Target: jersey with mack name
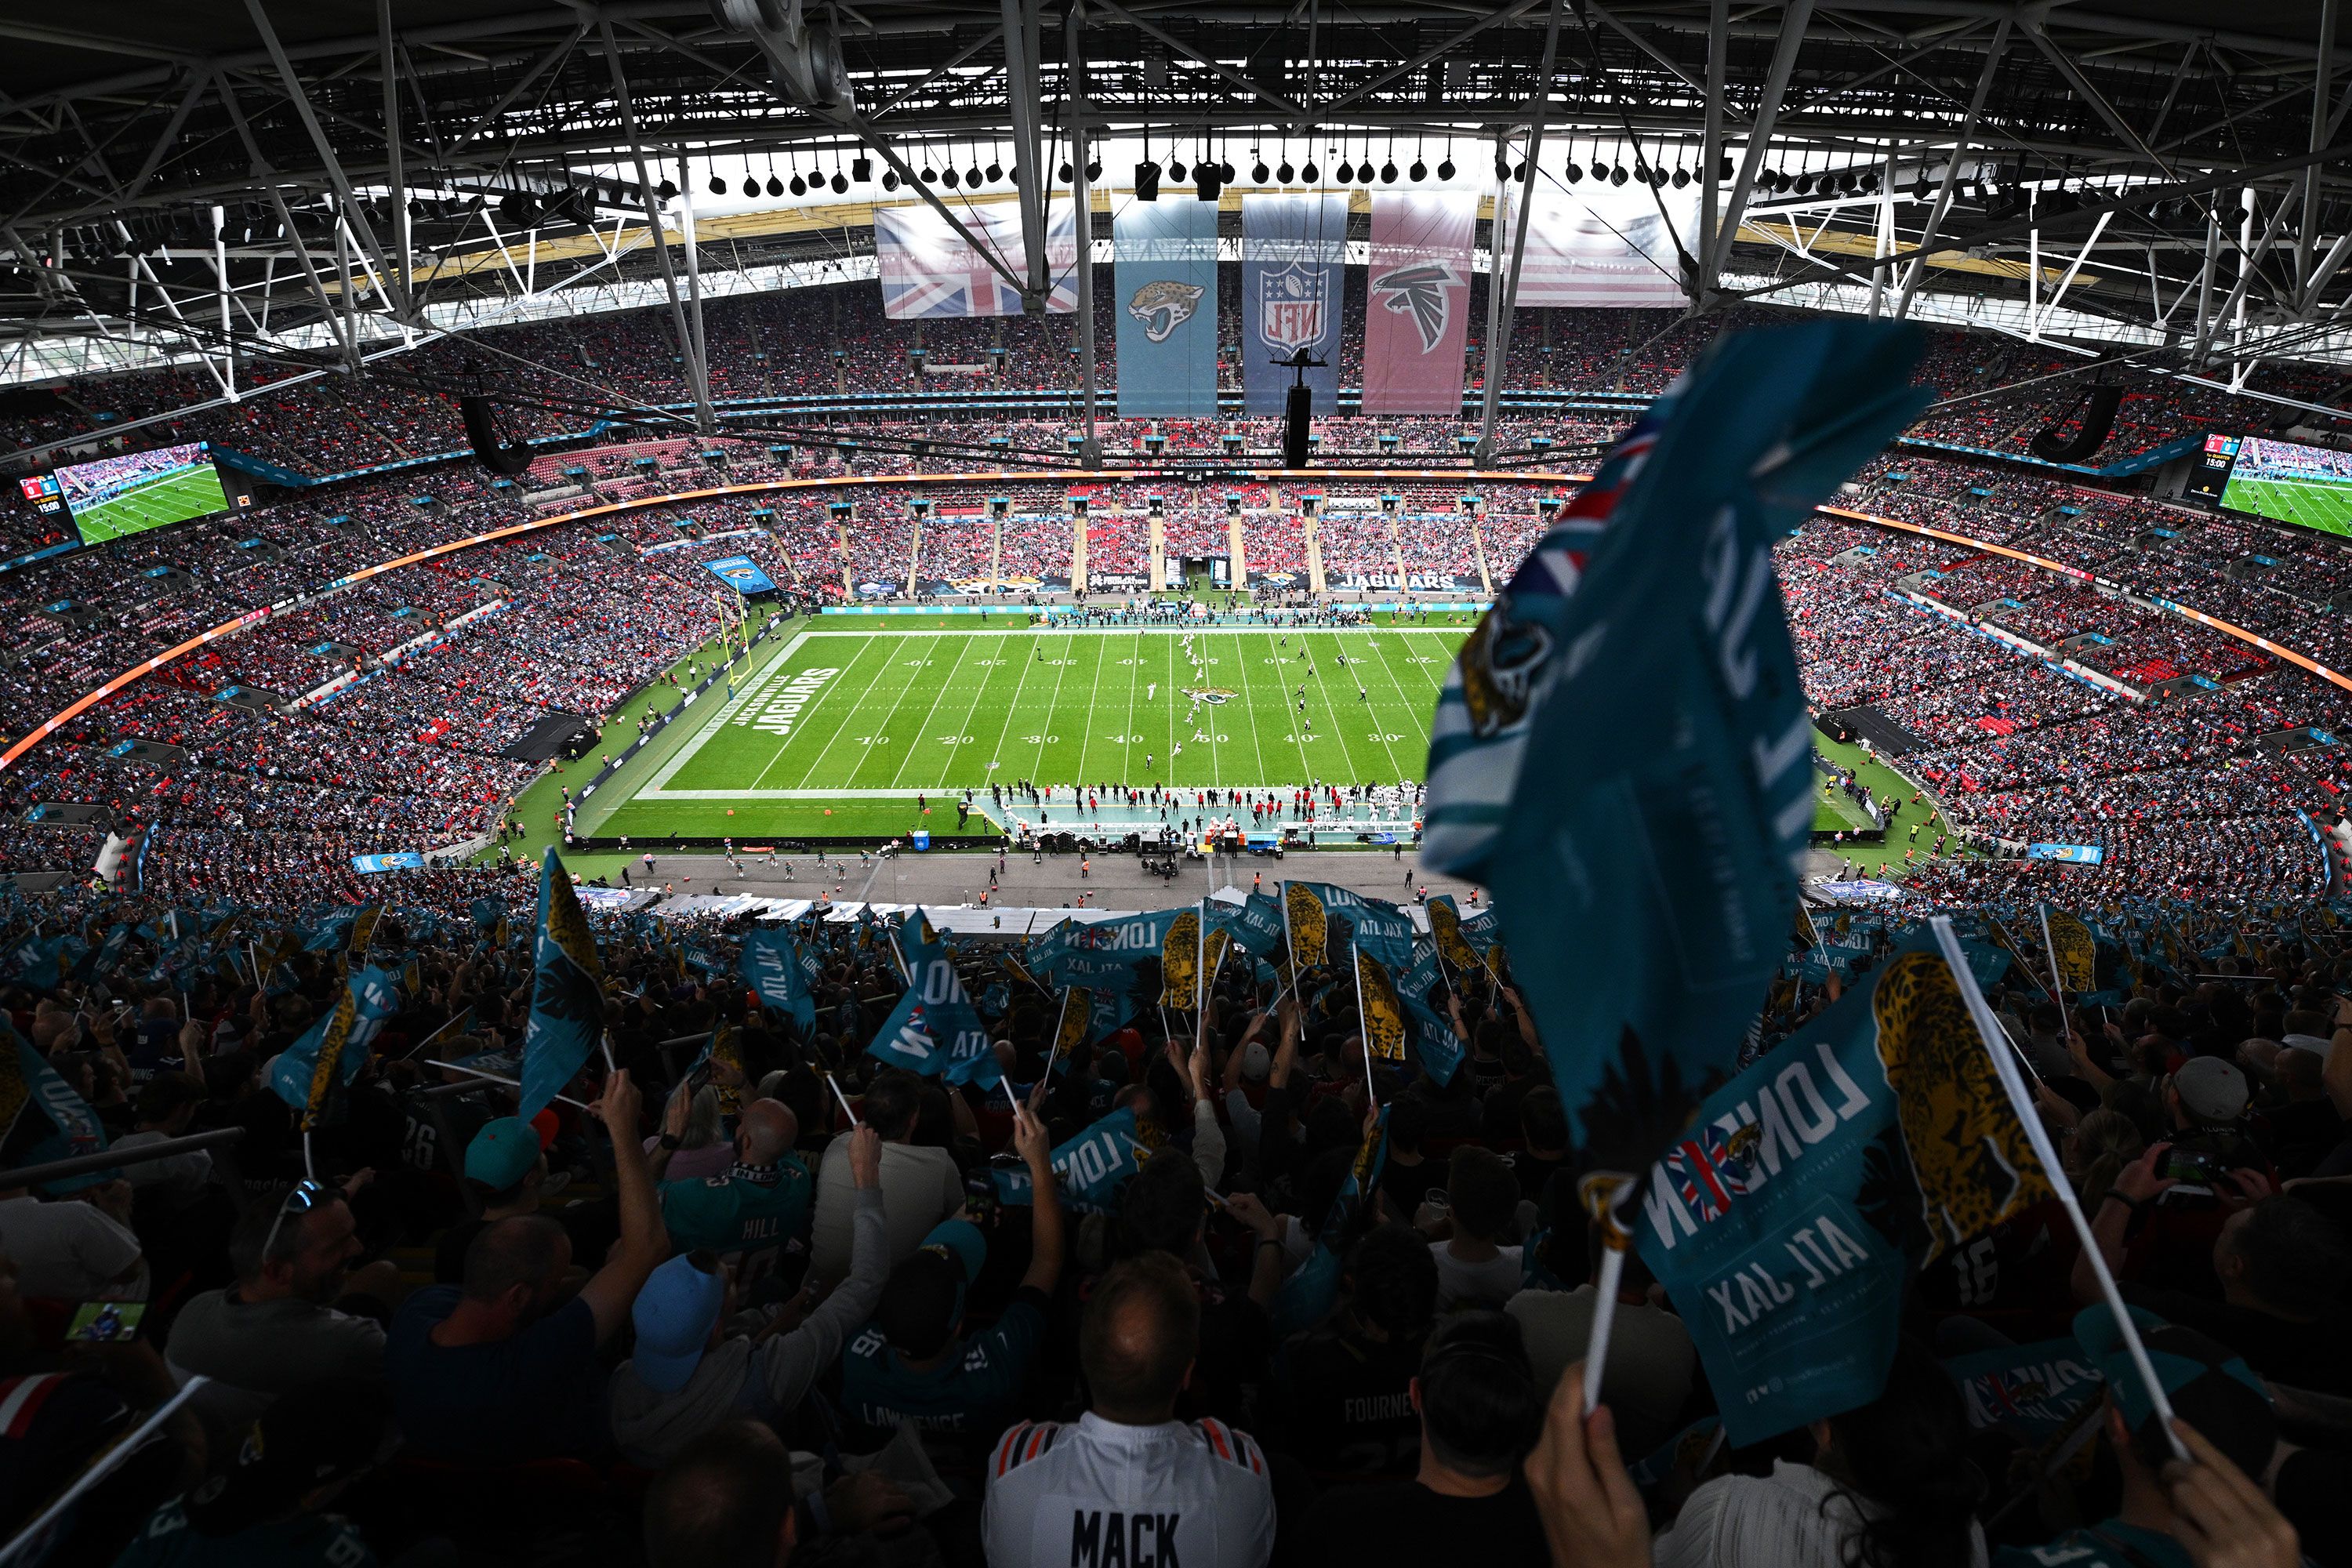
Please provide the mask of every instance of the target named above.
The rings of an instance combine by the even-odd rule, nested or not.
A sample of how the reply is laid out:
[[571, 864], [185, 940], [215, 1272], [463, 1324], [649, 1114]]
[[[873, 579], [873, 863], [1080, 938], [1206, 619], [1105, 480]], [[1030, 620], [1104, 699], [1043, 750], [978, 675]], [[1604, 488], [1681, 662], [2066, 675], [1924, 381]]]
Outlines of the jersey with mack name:
[[1275, 1541], [1275, 1509], [1265, 1458], [1253, 1439], [1215, 1419], [1138, 1426], [1108, 1421], [1089, 1412], [1076, 1424], [1021, 1423], [1002, 1436], [989, 1464], [982, 1521], [987, 1559], [997, 1564], [1067, 1564], [1069, 1568], [1264, 1568]]

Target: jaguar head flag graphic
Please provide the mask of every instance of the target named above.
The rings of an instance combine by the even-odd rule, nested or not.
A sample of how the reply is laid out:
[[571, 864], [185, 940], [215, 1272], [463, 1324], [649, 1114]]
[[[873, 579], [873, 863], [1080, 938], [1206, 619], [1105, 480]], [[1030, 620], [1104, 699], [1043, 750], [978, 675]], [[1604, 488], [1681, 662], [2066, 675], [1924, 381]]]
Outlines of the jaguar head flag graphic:
[[1389, 310], [1410, 313], [1425, 353], [1435, 350], [1445, 338], [1452, 289], [1463, 286], [1466, 281], [1449, 262], [1431, 259], [1397, 268], [1372, 278], [1369, 287]]
[[1193, 314], [1205, 291], [1204, 287], [1167, 279], [1157, 279], [1145, 284], [1135, 291], [1126, 307], [1129, 315], [1144, 324], [1147, 339], [1155, 344], [1165, 341]]

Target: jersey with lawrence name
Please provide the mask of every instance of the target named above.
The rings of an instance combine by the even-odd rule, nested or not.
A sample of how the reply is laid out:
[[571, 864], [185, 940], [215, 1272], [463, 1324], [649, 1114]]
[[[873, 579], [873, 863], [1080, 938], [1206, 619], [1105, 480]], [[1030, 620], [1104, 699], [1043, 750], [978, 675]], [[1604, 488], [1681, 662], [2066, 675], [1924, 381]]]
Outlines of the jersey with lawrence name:
[[1275, 1510], [1264, 1457], [1252, 1439], [1215, 1420], [1130, 1427], [1088, 1414], [1074, 1425], [1022, 1423], [1001, 1438], [989, 1466], [983, 1520], [987, 1556], [991, 1563], [1067, 1563], [1070, 1568], [1263, 1568], [1274, 1547]]
[[845, 1347], [842, 1363], [842, 1406], [851, 1421], [875, 1433], [886, 1433], [898, 1426], [985, 1436], [999, 1430], [1024, 1383], [1045, 1329], [1044, 1297], [1032, 1289], [1018, 1293], [992, 1329], [965, 1339], [959, 1352], [925, 1370], [908, 1367], [877, 1327], [868, 1326]]
[[812, 1204], [812, 1177], [796, 1158], [787, 1156], [774, 1167], [774, 1181], [760, 1181], [740, 1169], [725, 1176], [663, 1183], [659, 1192], [663, 1219], [678, 1250], [705, 1249], [726, 1253], [772, 1247], [806, 1234]]

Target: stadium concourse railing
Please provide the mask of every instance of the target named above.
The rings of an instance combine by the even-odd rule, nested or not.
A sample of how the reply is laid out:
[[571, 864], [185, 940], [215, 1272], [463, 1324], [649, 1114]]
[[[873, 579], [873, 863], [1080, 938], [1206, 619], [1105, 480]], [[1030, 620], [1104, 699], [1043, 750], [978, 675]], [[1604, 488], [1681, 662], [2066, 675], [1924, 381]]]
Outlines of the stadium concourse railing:
[[[1136, 468], [1105, 471], [1060, 469], [818, 477], [764, 480], [614, 501], [532, 520], [434, 546], [365, 567], [211, 627], [121, 673], [79, 698], [0, 752], [2, 772], [58, 730], [136, 681], [187, 656], [324, 596], [399, 569], [596, 517], [729, 497], [814, 490], [849, 490], [982, 483], [1101, 484], [1185, 479], [1186, 470]], [[1325, 468], [1305, 470], [1265, 468], [1230, 471], [1221, 478], [1261, 482], [1283, 480], [1532, 484], [1587, 484], [1591, 475], [1535, 470], [1360, 469]]]
[[2011, 547], [1919, 523], [1827, 505], [1815, 509], [1819, 514], [1906, 532], [2008, 558], [2044, 571], [2125, 595], [2220, 632], [2303, 669], [2351, 692], [2352, 678], [2252, 631], [2161, 595], [2149, 595], [2089, 571]]

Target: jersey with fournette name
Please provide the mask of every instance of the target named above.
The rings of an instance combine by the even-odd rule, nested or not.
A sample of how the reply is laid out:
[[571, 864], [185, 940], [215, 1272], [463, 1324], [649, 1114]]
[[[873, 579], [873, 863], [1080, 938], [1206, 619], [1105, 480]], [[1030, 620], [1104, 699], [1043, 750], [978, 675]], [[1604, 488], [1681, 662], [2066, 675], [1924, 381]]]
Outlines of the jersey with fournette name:
[[1264, 1568], [1275, 1542], [1275, 1510], [1265, 1461], [1255, 1440], [1215, 1419], [1139, 1426], [1112, 1423], [1088, 1412], [1076, 1424], [1021, 1423], [1005, 1433], [992, 1457], [984, 1502], [983, 1531], [989, 1563], [1076, 1568]]

